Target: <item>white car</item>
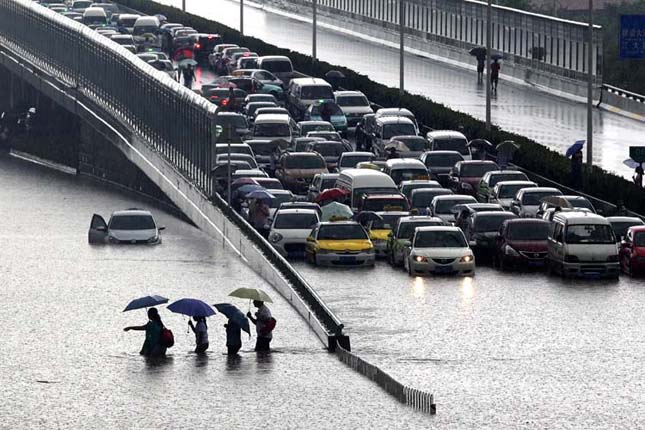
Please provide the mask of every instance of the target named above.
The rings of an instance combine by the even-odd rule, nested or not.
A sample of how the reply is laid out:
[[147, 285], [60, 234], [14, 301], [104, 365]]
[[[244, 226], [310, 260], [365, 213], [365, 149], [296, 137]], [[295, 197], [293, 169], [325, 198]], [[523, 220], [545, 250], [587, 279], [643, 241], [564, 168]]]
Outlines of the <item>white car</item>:
[[452, 208], [457, 205], [466, 204], [477, 203], [477, 200], [473, 196], [460, 194], [451, 194], [447, 195], [438, 195], [432, 199], [430, 207], [430, 215], [440, 218], [448, 225], [455, 223], [455, 215], [452, 211]]
[[511, 211], [520, 217], [527, 218], [535, 218], [541, 203], [541, 199], [550, 196], [562, 195], [563, 193], [556, 188], [548, 187], [532, 187], [530, 188], [521, 188], [517, 193], [510, 206]]
[[355, 128], [358, 123], [364, 117], [362, 115], [374, 113], [367, 98], [361, 91], [336, 91], [334, 94], [336, 102], [347, 118], [347, 124], [349, 128]]
[[518, 191], [523, 188], [535, 188], [538, 186], [535, 182], [529, 181], [516, 181], [501, 181], [496, 184], [490, 194], [488, 201], [490, 203], [495, 203], [501, 205], [506, 210], [510, 210], [510, 206]]
[[307, 240], [306, 240], [314, 226], [320, 221], [319, 216], [317, 211], [312, 209], [280, 209], [275, 214], [268, 237], [269, 241], [278, 252], [285, 257], [292, 256], [304, 256]]
[[162, 226], [158, 226], [150, 212], [145, 210], [137, 209], [126, 209], [128, 210], [117, 211], [112, 214], [108, 223], [106, 223], [102, 216], [95, 214], [93, 215], [88, 236], [89, 243], [132, 244], [159, 244], [162, 240], [159, 232], [166, 228]]
[[416, 229], [410, 246], [405, 248], [404, 265], [410, 276], [414, 276], [431, 273], [436, 274], [449, 274], [474, 275], [475, 265], [475, 257], [467, 242], [463, 232], [458, 227], [438, 226], [420, 227]]

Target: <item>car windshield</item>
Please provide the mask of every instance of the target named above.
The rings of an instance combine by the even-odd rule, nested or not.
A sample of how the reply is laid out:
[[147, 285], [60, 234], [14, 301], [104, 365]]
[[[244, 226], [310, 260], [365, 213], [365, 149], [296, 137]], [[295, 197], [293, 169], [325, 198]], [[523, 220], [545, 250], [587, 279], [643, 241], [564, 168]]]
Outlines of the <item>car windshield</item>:
[[275, 149], [279, 147], [279, 142], [272, 143], [274, 142], [251, 142], [247, 141], [247, 143], [251, 148], [256, 156], [261, 155], [267, 156], [272, 154], [275, 150]]
[[358, 106], [369, 106], [369, 102], [365, 96], [361, 96], [357, 95], [358, 96], [342, 96], [338, 97], [336, 101], [339, 106], [347, 107]]
[[405, 195], [406, 197], [410, 198], [413, 191], [417, 189], [436, 189], [441, 188], [440, 185], [436, 184], [420, 183], [414, 183], [412, 184], [406, 184], [405, 186], [401, 187], [401, 193]]
[[342, 154], [344, 150], [344, 146], [340, 143], [318, 143], [313, 145], [313, 150], [325, 157], [338, 157]]
[[565, 239], [567, 244], [611, 244], [615, 243], [615, 237], [610, 225], [596, 224], [579, 224], [577, 225], [569, 225], [566, 230], [566, 235]]
[[134, 27], [133, 32], [134, 35], [141, 35], [149, 33], [150, 34], [154, 34], [158, 31], [158, 27], [154, 25], [140, 26], [142, 25]]
[[101, 16], [86, 16], [88, 15], [84, 16], [83, 21], [84, 23], [89, 25], [100, 24], [106, 24], [107, 22], [106, 18]]
[[334, 132], [312, 132], [310, 137], [321, 137], [327, 140], [336, 141], [341, 143], [342, 139], [338, 133]]
[[287, 156], [285, 163], [285, 168], [290, 169], [322, 169], [326, 166], [324, 160], [314, 154], [310, 155], [303, 155]]
[[399, 183], [405, 180], [420, 180], [428, 178], [428, 171], [424, 168], [407, 168], [405, 169], [399, 169], [393, 170], [390, 174], [395, 183]]
[[416, 234], [414, 242], [414, 248], [446, 248], [467, 247], [465, 239], [463, 235], [460, 231], [421, 231]]
[[395, 215], [384, 214], [380, 214], [382, 220], [376, 220], [372, 223], [371, 230], [377, 230], [379, 229], [384, 230], [391, 230], [395, 226], [398, 221], [403, 215], [399, 214]]
[[290, 128], [288, 124], [280, 123], [265, 123], [257, 124], [256, 122], [254, 129], [254, 136], [261, 137], [291, 137]]
[[509, 214], [489, 215], [476, 218], [475, 227], [475, 232], [497, 232], [500, 228], [503, 222], [507, 219], [514, 218], [513, 214], [507, 213]]
[[416, 228], [420, 227], [431, 226], [440, 226], [444, 223], [437, 221], [421, 221], [419, 222], [407, 222], [400, 225], [397, 238], [400, 239], [411, 240], [414, 234]]
[[404, 135], [416, 135], [416, 130], [413, 124], [405, 123], [396, 123], [392, 124], [386, 124], [383, 126], [382, 139], [389, 139], [395, 136]]
[[283, 190], [284, 188], [282, 184], [279, 180], [271, 178], [258, 178], [256, 181], [262, 186], [267, 189], [270, 190]]
[[328, 124], [305, 124], [301, 125], [301, 133], [306, 136], [308, 132], [323, 131], [328, 131], [333, 132], [334, 128], [332, 124], [326, 123]]
[[549, 224], [545, 222], [536, 223], [530, 222], [532, 223], [523, 223], [511, 224], [508, 226], [507, 235], [509, 240], [522, 241], [546, 241], [548, 236]]
[[275, 73], [286, 73], [294, 71], [292, 65], [289, 61], [281, 60], [276, 60], [272, 61], [262, 61], [262, 68], [268, 71]]
[[521, 204], [531, 206], [539, 206], [541, 203], [541, 199], [548, 196], [552, 196], [556, 194], [552, 192], [533, 192], [529, 193], [525, 193], [522, 198]]
[[359, 162], [363, 162], [370, 161], [373, 157], [369, 155], [352, 155], [348, 156], [343, 156], [340, 162], [340, 167], [355, 167]]
[[366, 199], [362, 208], [363, 211], [372, 211], [376, 212], [391, 211], [405, 211], [409, 210], [408, 204], [406, 199], [402, 198], [380, 198], [376, 199]]
[[360, 225], [354, 224], [330, 224], [321, 226], [317, 238], [319, 240], [364, 240], [368, 239], [366, 232]]
[[465, 139], [457, 138], [456, 139], [450, 138], [438, 138], [433, 141], [433, 150], [445, 150], [456, 151], [463, 155], [470, 155], [467, 147], [467, 142]]
[[243, 115], [217, 115], [216, 118], [216, 124], [222, 126], [231, 125], [235, 128], [248, 128], [246, 120]]
[[574, 198], [576, 199], [572, 199], [568, 200], [571, 204], [573, 207], [578, 208], [588, 209], [593, 212], [595, 212], [595, 208], [593, 206], [587, 199], [583, 198]]
[[508, 185], [500, 186], [498, 192], [498, 198], [506, 199], [510, 198], [514, 198], [517, 193], [520, 189], [531, 187], [526, 184], [518, 184], [516, 185]]
[[610, 222], [611, 225], [616, 237], [618, 238], [625, 237], [627, 233], [627, 231], [630, 227], [638, 225], [643, 225], [642, 223], [636, 222], [630, 221], [632, 222]]
[[274, 197], [271, 201], [270, 206], [270, 208], [277, 208], [283, 203], [287, 202], [291, 202], [293, 199], [292, 195], [287, 193], [282, 194], [274, 193]]
[[301, 99], [307, 100], [318, 99], [328, 99], [333, 100], [334, 98], [332, 88], [329, 86], [306, 86], [301, 89]]
[[279, 213], [275, 221], [274, 226], [275, 229], [311, 229], [318, 221], [318, 217], [314, 214], [305, 213], [299, 214], [281, 214]]
[[88, 8], [91, 6], [92, 2], [90, 1], [86, 1], [80, 0], [82, 1], [74, 1], [72, 5], [73, 8]]
[[472, 199], [443, 199], [439, 201], [438, 200], [435, 210], [436, 213], [441, 214], [450, 214], [453, 207], [460, 204], [477, 203]]
[[119, 21], [119, 25], [126, 27], [133, 27], [138, 17], [133, 17], [135, 18], [120, 18]]
[[430, 206], [433, 199], [438, 195], [448, 194], [443, 190], [436, 190], [438, 191], [423, 192], [419, 192], [415, 193], [412, 197], [412, 207], [417, 208], [425, 208]]
[[318, 105], [312, 105], [312, 115], [319, 116], [321, 115], [321, 111], [326, 110], [328, 115], [331, 116], [343, 115], [343, 112], [339, 106], [335, 103], [328, 102], [330, 103], [326, 103]]
[[427, 143], [424, 138], [408, 137], [401, 137], [396, 139], [397, 140], [403, 142], [407, 148], [411, 151], [416, 152], [421, 152], [427, 150]]
[[427, 167], [433, 167], [444, 168], [453, 167], [458, 161], [463, 161], [463, 157], [457, 154], [427, 154], [425, 159], [425, 163]]
[[324, 178], [322, 181], [320, 188], [321, 191], [324, 190], [334, 187], [336, 182], [336, 178]]
[[155, 229], [155, 224], [151, 215], [118, 215], [112, 217], [110, 221], [109, 228], [111, 230], [148, 230]]
[[477, 163], [468, 163], [461, 166], [460, 172], [460, 176], [465, 177], [482, 177], [486, 172], [498, 169], [497, 165], [487, 163], [483, 164]]
[[505, 173], [503, 174], [494, 174], [490, 177], [489, 182], [489, 187], [494, 187], [498, 183], [504, 181], [527, 180], [526, 174], [520, 173]]
[[645, 233], [638, 233], [634, 235], [634, 240], [633, 242], [635, 246], [640, 247], [645, 247]]

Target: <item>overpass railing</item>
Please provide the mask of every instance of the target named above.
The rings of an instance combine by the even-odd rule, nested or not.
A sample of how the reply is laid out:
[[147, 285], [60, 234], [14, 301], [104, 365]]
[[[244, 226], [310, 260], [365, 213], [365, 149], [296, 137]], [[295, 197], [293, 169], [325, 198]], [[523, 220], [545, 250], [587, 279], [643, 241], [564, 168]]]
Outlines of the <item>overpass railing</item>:
[[215, 106], [173, 80], [166, 74], [139, 60], [134, 54], [83, 25], [45, 8], [29, 0], [0, 0], [0, 36], [3, 45], [61, 82], [81, 93], [128, 126], [166, 157], [197, 186], [210, 196], [212, 186], [209, 179], [212, 141], [215, 135]]

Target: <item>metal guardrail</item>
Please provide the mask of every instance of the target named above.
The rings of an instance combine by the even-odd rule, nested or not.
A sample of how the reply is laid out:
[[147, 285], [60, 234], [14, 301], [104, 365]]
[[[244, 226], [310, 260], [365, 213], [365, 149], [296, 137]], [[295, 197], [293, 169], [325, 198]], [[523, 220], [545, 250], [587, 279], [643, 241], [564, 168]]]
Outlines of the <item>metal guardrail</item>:
[[388, 393], [402, 403], [407, 405], [415, 409], [432, 415], [436, 414], [436, 407], [433, 394], [417, 389], [410, 387], [399, 382], [378, 367], [366, 361], [360, 357], [348, 351], [341, 347], [335, 351], [339, 360], [376, 383]]
[[602, 84], [602, 90], [615, 95], [621, 97], [627, 98], [640, 103], [645, 103], [645, 96], [640, 94], [629, 91], [616, 87], [606, 84]]
[[[0, 44], [30, 64], [34, 74], [43, 72], [83, 98], [92, 101], [99, 110], [112, 117], [143, 140], [148, 146], [164, 158], [204, 195], [213, 196], [213, 202], [237, 229], [248, 238], [267, 260], [277, 267], [282, 277], [288, 281], [291, 290], [280, 289], [282, 295], [296, 293], [302, 301], [289, 300], [302, 315], [304, 303], [326, 331], [330, 349], [334, 349], [337, 343], [349, 348], [349, 339], [343, 335], [343, 324], [322, 301], [304, 279], [244, 220], [227, 205], [214, 191], [210, 176], [213, 144], [216, 138], [216, 107], [209, 102], [137, 58], [134, 54], [85, 26], [28, 0], [0, 0]], [[248, 263], [257, 265], [261, 262], [257, 259]], [[323, 340], [324, 332], [316, 334]]]

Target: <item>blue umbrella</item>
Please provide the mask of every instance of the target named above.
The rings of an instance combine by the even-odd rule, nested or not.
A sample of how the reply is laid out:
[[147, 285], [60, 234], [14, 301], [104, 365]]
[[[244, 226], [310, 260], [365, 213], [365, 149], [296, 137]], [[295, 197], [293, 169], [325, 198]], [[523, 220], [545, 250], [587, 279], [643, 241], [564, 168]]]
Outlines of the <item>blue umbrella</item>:
[[177, 301], [169, 305], [168, 309], [173, 312], [182, 314], [193, 317], [206, 317], [214, 315], [215, 311], [207, 304], [200, 300], [188, 298], [184, 298]]
[[250, 335], [250, 329], [249, 322], [246, 316], [235, 306], [231, 304], [227, 303], [220, 303], [213, 305], [218, 311], [239, 326], [246, 332]]
[[581, 140], [577, 141], [571, 146], [567, 149], [566, 154], [565, 152], [566, 157], [571, 157], [577, 152], [582, 149], [585, 143], [585, 140]]
[[156, 295], [152, 295], [150, 296], [146, 296], [132, 300], [126, 307], [122, 312], [139, 309], [151, 307], [166, 303], [168, 302], [168, 298]]
[[635, 169], [642, 163], [639, 163], [630, 158], [629, 158], [625, 160], [624, 159], [623, 164], [630, 168]]
[[265, 190], [255, 190], [257, 191], [253, 191], [246, 196], [246, 198], [264, 200], [272, 200], [275, 198], [272, 194]]

